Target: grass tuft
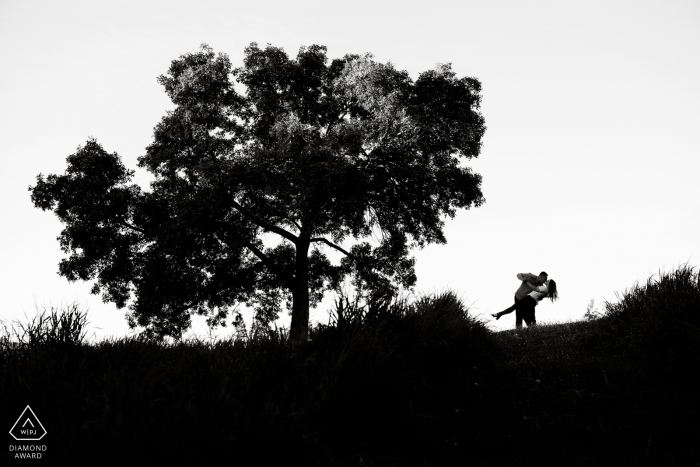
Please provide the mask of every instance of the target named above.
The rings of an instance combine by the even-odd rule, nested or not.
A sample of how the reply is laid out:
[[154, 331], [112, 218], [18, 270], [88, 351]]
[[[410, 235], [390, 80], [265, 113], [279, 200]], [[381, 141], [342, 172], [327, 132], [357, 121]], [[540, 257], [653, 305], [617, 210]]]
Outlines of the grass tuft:
[[606, 303], [604, 315], [597, 322], [596, 331], [584, 344], [591, 351], [623, 353], [638, 358], [640, 366], [653, 367], [666, 367], [683, 366], [700, 363], [700, 276], [696, 269], [685, 264], [670, 272], [662, 272], [649, 278], [645, 284], [636, 284], [620, 296], [617, 303]]
[[86, 327], [88, 323], [87, 318], [87, 312], [80, 310], [77, 303], [73, 303], [62, 309], [58, 309], [54, 307], [45, 308], [27, 323], [17, 323], [10, 327], [3, 323], [3, 332], [0, 341], [5, 346], [15, 345], [36, 346], [48, 345], [53, 346], [79, 346], [85, 344], [87, 333]]

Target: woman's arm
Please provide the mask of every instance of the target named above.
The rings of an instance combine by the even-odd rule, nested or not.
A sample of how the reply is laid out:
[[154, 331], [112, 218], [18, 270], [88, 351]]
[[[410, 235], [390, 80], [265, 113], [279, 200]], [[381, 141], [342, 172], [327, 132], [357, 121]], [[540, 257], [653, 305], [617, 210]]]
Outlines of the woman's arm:
[[548, 292], [548, 288], [547, 285], [543, 285], [539, 286], [534, 285], [528, 282], [528, 286], [535, 292], [543, 293], [547, 293]]

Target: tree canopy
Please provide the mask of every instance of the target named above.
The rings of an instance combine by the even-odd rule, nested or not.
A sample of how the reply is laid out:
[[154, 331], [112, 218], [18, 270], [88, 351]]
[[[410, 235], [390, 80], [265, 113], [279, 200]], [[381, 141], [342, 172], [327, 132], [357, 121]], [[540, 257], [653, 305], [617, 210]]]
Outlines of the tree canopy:
[[[377, 63], [371, 55], [348, 55], [329, 64], [324, 46], [302, 47], [294, 60], [276, 46], [262, 49], [254, 43], [245, 49], [243, 66], [233, 69], [228, 57], [203, 45], [199, 52], [180, 56], [158, 80], [175, 106], [155, 127], [153, 140], [137, 164], [156, 176], [149, 192], [130, 182], [135, 171], [126, 169], [117, 153], [109, 153], [93, 138], [67, 158], [68, 166], [65, 175], [38, 175], [36, 185], [29, 188], [34, 206], [53, 211], [66, 226], [58, 238], [66, 257], [59, 263], [59, 274], [70, 280], [96, 280], [91, 291], [120, 308], [127, 306], [130, 327], [142, 326], [150, 335], [179, 337], [189, 326], [192, 313], [207, 316], [209, 325], [225, 325], [225, 319], [241, 303], [254, 307], [258, 321], [269, 322], [286, 306], [292, 311], [291, 338], [303, 339], [308, 332], [309, 306], [316, 306], [327, 291], [337, 289], [345, 277], [361, 290], [415, 285], [416, 277], [410, 250], [431, 243], [445, 243], [444, 221], [459, 209], [482, 205], [481, 178], [462, 163], [479, 155], [485, 125], [480, 111], [480, 82], [474, 78], [458, 78], [449, 64], [421, 73], [415, 81], [391, 64]], [[326, 255], [331, 248], [344, 256], [336, 265]], [[239, 94], [234, 80], [245, 90]]]

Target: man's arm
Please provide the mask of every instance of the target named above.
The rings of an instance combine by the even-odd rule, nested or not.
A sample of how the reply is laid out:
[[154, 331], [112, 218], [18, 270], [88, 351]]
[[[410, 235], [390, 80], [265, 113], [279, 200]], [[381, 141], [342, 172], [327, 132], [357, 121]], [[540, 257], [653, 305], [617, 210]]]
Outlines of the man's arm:
[[538, 284], [539, 277], [533, 274], [529, 273], [518, 273], [516, 277], [520, 280], [526, 282], [530, 282], [534, 284]]

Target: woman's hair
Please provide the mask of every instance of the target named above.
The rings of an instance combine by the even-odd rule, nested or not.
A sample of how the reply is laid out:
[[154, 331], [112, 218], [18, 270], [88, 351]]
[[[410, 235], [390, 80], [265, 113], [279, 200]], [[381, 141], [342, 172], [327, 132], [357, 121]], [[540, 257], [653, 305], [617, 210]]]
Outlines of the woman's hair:
[[559, 297], [555, 280], [550, 280], [548, 286], [548, 295], [545, 297], [549, 298], [553, 302], [559, 298]]

